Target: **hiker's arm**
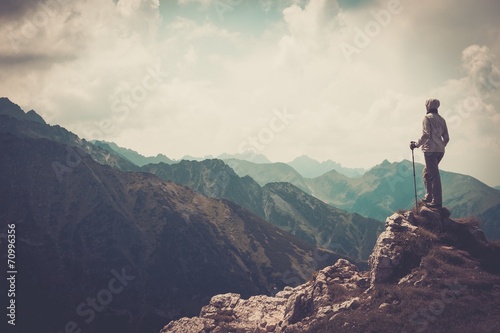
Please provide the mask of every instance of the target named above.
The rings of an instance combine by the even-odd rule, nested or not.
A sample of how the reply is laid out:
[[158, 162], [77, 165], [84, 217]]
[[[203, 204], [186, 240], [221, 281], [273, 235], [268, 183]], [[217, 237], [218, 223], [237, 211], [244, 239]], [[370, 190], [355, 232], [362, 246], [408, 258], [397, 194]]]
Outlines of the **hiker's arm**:
[[430, 137], [430, 123], [427, 117], [424, 117], [423, 124], [423, 129], [421, 138], [416, 142], [416, 148], [417, 148], [423, 145]]
[[448, 131], [447, 126], [445, 121], [444, 123], [444, 131], [442, 136], [444, 144], [445, 144], [445, 146], [448, 144], [449, 140], [450, 140]]

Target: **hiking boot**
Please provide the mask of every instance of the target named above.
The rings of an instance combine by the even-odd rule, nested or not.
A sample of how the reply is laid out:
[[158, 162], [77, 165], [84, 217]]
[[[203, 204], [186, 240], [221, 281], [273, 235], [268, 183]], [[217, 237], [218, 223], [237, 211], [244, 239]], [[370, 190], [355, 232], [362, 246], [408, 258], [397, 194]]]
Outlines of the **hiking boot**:
[[430, 202], [432, 203], [425, 203], [425, 206], [429, 208], [442, 208], [442, 204], [437, 204]]

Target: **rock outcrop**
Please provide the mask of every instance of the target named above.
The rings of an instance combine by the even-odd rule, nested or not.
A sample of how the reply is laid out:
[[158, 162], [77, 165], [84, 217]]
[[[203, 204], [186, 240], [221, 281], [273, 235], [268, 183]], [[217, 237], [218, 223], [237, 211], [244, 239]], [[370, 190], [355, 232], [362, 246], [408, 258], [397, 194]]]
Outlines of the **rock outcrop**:
[[202, 308], [200, 316], [196, 318], [183, 318], [168, 325], [160, 332], [165, 333], [238, 332], [254, 332], [258, 333], [273, 332], [307, 332], [324, 323], [332, 316], [340, 312], [358, 307], [360, 296], [352, 297], [346, 297], [350, 292], [361, 290], [369, 285], [368, 275], [360, 273], [356, 266], [343, 259], [339, 259], [335, 265], [326, 268], [318, 272], [315, 277], [306, 283], [295, 288], [287, 287], [273, 296], [266, 296], [262, 295], [251, 297], [247, 300], [241, 299], [239, 294], [230, 293], [213, 297], [208, 305]]
[[255, 296], [244, 300], [237, 294], [215, 295], [196, 318], [183, 318], [166, 325], [160, 333], [257, 332], [291, 333], [306, 332], [322, 333], [333, 332], [440, 332], [446, 329], [456, 332], [494, 332], [500, 329], [500, 314], [493, 309], [500, 307], [500, 283], [500, 246], [488, 243], [483, 233], [474, 220], [451, 220], [449, 211], [445, 209], [438, 211], [420, 207], [418, 213], [411, 211], [396, 213], [386, 219], [386, 230], [380, 235], [369, 259], [370, 270], [361, 272], [347, 260], [339, 259], [336, 263], [317, 272], [311, 280], [294, 288], [288, 287], [272, 296]]
[[482, 230], [476, 225], [458, 222], [450, 219], [450, 212], [445, 208], [437, 210], [431, 210], [425, 206], [421, 206], [417, 215], [410, 211], [402, 213], [396, 213], [386, 219], [386, 230], [379, 236], [369, 261], [371, 269], [371, 286], [379, 283], [392, 282], [408, 274], [420, 265], [422, 258], [429, 254], [433, 244], [438, 239], [435, 235], [425, 231], [432, 231], [442, 234], [454, 234], [455, 243], [463, 247], [483, 247], [488, 248], [488, 243]]
[[369, 260], [371, 268], [371, 284], [373, 285], [377, 283], [386, 282], [396, 275], [399, 269], [405, 262], [404, 250], [399, 238], [403, 235], [405, 238], [417, 236], [415, 232], [418, 229], [407, 220], [410, 219], [415, 220], [410, 212], [406, 212], [404, 216], [396, 213], [386, 219], [386, 229], [379, 237]]

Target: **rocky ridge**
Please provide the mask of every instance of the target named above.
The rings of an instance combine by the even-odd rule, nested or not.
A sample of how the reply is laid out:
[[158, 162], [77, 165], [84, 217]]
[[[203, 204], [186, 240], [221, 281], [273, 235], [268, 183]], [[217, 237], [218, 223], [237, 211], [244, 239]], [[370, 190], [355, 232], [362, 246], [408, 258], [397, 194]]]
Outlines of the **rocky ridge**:
[[327, 249], [350, 257], [354, 259], [366, 261], [375, 243], [377, 237], [383, 228], [383, 223], [377, 220], [364, 217], [358, 214], [347, 212], [326, 204], [320, 200], [308, 194], [292, 184], [284, 182], [267, 184], [262, 187], [249, 176], [240, 177], [231, 167], [221, 160], [213, 159], [202, 161], [184, 161], [171, 165], [165, 163], [151, 164], [141, 167], [142, 171], [154, 174], [163, 179], [187, 186], [202, 194], [210, 197], [229, 200], [245, 208], [281, 229], [291, 233], [309, 244]]
[[88, 154], [97, 162], [104, 165], [108, 165], [116, 169], [124, 171], [139, 171], [139, 168], [135, 164], [113, 152], [108, 151], [92, 144], [84, 139], [58, 125], [50, 125], [45, 122], [42, 117], [32, 110], [26, 113], [16, 104], [5, 98], [0, 98], [0, 133], [8, 133], [20, 138], [27, 138], [38, 139], [43, 138], [63, 144], [67, 145], [67, 151], [63, 159], [59, 161], [55, 161], [54, 167], [61, 176], [60, 179], [68, 172], [68, 167], [71, 168], [75, 164], [79, 164], [83, 157]]
[[196, 318], [183, 318], [164, 327], [161, 333], [256, 332], [294, 333], [303, 332], [440, 332], [447, 330], [458, 332], [494, 332], [500, 329], [500, 315], [495, 309], [500, 308], [500, 269], [496, 266], [500, 259], [500, 245], [488, 243], [475, 220], [452, 220], [448, 210], [435, 211], [420, 206], [418, 213], [414, 211], [398, 212], [387, 218], [385, 231], [380, 235], [370, 257], [370, 270], [363, 272], [346, 260], [340, 259], [333, 265], [320, 270], [311, 280], [294, 288], [287, 287], [273, 296], [256, 296], [245, 299], [234, 293], [214, 296]]

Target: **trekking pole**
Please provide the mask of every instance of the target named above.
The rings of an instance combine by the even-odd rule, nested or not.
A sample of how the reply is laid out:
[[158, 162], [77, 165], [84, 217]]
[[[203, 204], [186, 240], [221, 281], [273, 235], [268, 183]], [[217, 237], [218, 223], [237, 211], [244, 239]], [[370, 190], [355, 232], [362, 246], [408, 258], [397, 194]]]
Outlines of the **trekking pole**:
[[416, 213], [418, 213], [417, 193], [416, 184], [415, 166], [414, 155], [414, 150], [413, 148], [411, 149], [412, 153], [412, 159], [413, 171], [414, 185], [415, 201], [415, 205]]

